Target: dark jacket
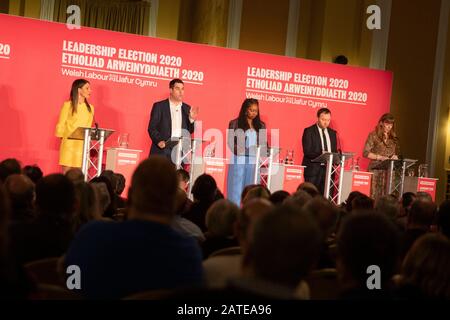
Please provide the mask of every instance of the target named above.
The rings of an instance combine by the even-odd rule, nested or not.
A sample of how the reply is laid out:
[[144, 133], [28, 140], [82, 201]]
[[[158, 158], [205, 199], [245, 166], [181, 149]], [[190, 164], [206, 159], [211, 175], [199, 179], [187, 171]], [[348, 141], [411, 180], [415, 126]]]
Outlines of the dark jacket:
[[[321, 139], [317, 128], [317, 124], [313, 125], [304, 129], [302, 140], [303, 151], [304, 155], [302, 165], [306, 166], [304, 173], [305, 176], [312, 176], [317, 175], [320, 170], [321, 164], [317, 163], [311, 161], [322, 154], [322, 148]], [[330, 138], [331, 148], [331, 152], [337, 152], [337, 144], [336, 131], [330, 128], [327, 128], [328, 133]]]
[[[151, 139], [152, 143], [150, 154], [166, 154], [166, 151], [164, 149], [160, 149], [157, 145], [160, 141], [166, 141], [171, 138], [172, 130], [172, 124], [171, 117], [169, 100], [168, 99], [154, 103], [151, 112], [150, 119], [148, 127], [148, 132]], [[182, 103], [181, 111], [182, 113], [182, 129], [189, 131], [189, 133], [193, 133], [194, 129], [194, 124], [189, 121], [190, 106], [188, 104]]]

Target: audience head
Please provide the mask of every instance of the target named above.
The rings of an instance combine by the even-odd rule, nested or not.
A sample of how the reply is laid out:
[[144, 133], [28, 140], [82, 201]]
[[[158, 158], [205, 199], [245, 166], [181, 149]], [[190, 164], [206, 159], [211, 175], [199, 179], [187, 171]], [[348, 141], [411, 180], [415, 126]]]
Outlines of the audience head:
[[241, 194], [241, 200], [240, 198], [241, 202], [240, 200], [241, 205], [243, 204], [244, 200], [247, 195], [248, 192], [252, 189], [259, 186], [258, 184], [249, 184], [251, 185], [246, 185], [243, 190]]
[[110, 182], [113, 189], [113, 194], [116, 194], [117, 186], [117, 178], [115, 174], [112, 170], [103, 170], [100, 176], [108, 178]]
[[290, 196], [290, 193], [286, 191], [283, 190], [279, 190], [271, 194], [270, 199], [269, 197], [270, 202], [275, 205], [280, 204], [287, 198]]
[[76, 229], [77, 229], [87, 222], [94, 220], [99, 220], [101, 217], [101, 211], [99, 202], [95, 188], [95, 184], [91, 184], [84, 182], [79, 182], [74, 184], [77, 204], [75, 219], [76, 223]]
[[73, 169], [69, 169], [65, 174], [65, 175], [72, 183], [83, 182], [84, 182], [84, 175], [81, 169], [77, 168], [71, 168]]
[[306, 192], [313, 197], [320, 195], [320, 193], [316, 186], [310, 182], [303, 182], [298, 186], [297, 191], [300, 190], [302, 190]]
[[150, 215], [163, 216], [171, 218], [174, 214], [176, 193], [178, 185], [175, 167], [167, 158], [160, 156], [152, 156], [141, 162], [133, 174], [129, 193], [131, 212], [137, 215]]
[[20, 174], [21, 172], [21, 166], [19, 161], [13, 158], [9, 158], [0, 162], [0, 182], [3, 183], [9, 175], [16, 174]]
[[402, 267], [402, 280], [406, 283], [414, 286], [420, 289], [427, 298], [450, 299], [450, 241], [445, 237], [439, 234], [425, 234], [416, 241], [411, 248], [405, 258]]
[[338, 215], [338, 208], [334, 206], [331, 202], [322, 197], [315, 197], [307, 203], [304, 207], [305, 211], [309, 213], [317, 223], [320, 228], [322, 233], [326, 240], [327, 237], [330, 236], [334, 229]]
[[386, 196], [379, 197], [375, 202], [375, 211], [376, 211], [387, 216], [389, 219], [394, 220], [399, 216], [400, 207], [399, 203], [397, 199], [391, 195], [384, 195]]
[[353, 198], [351, 205], [351, 207], [352, 211], [359, 210], [359, 211], [364, 210], [370, 210], [374, 208], [374, 200], [366, 195], [362, 194], [363, 195], [359, 195]]
[[181, 168], [177, 170], [177, 176], [179, 184], [179, 188], [184, 191], [187, 192], [189, 183], [190, 176], [188, 172], [185, 170]]
[[[103, 216], [112, 218], [116, 212], [117, 208], [116, 199], [116, 195], [114, 191], [114, 186], [110, 179], [106, 176], [99, 176], [101, 177], [96, 177], [90, 180], [90, 183], [95, 184], [97, 189], [100, 201], [103, 205]], [[108, 195], [107, 197], [105, 194], [105, 185]], [[109, 201], [107, 200], [109, 197]]]
[[[102, 182], [91, 182], [90, 185], [92, 185], [94, 191], [98, 200], [99, 210], [101, 216], [105, 215], [106, 210], [107, 210], [111, 203], [111, 198], [106, 183]], [[83, 183], [81, 182], [77, 182], [76, 184]]]
[[412, 205], [409, 213], [408, 218], [407, 226], [409, 229], [416, 228], [427, 230], [429, 230], [434, 220], [437, 209], [437, 207], [435, 203], [428, 201], [419, 200], [415, 200]]
[[407, 215], [411, 207], [413, 202], [416, 200], [416, 196], [415, 193], [411, 192], [406, 192], [404, 193], [403, 193], [401, 201], [403, 212], [404, 210], [404, 215]]
[[203, 175], [198, 176], [194, 183], [192, 187], [192, 194], [195, 200], [201, 202], [208, 203], [212, 203], [215, 199], [217, 192], [217, 185], [214, 179], [211, 175], [205, 174], [201, 174]]
[[399, 249], [399, 240], [397, 231], [393, 223], [384, 216], [373, 212], [361, 212], [357, 214], [351, 215], [344, 220], [337, 239], [337, 267], [344, 287], [350, 286], [355, 287], [366, 288], [367, 274], [367, 268], [372, 265], [376, 265], [382, 270], [381, 275], [382, 288], [386, 282], [390, 280], [394, 273], [397, 264]]
[[62, 221], [67, 222], [72, 219], [75, 207], [75, 191], [73, 183], [68, 178], [61, 174], [50, 174], [41, 179], [36, 186], [36, 206], [40, 217], [46, 217], [56, 221]]
[[241, 203], [244, 204], [250, 200], [254, 199], [261, 198], [269, 200], [270, 196], [271, 195], [269, 190], [264, 186], [260, 185], [256, 185], [247, 192]]
[[250, 241], [248, 250], [245, 258], [251, 271], [257, 278], [292, 288], [295, 288], [308, 274], [315, 266], [318, 259], [320, 246], [322, 237], [319, 228], [313, 219], [307, 214], [296, 207], [287, 205], [281, 205], [264, 215], [255, 223]]
[[28, 165], [23, 168], [22, 173], [29, 177], [34, 184], [35, 184], [43, 177], [43, 173], [41, 169], [38, 166], [34, 165]]
[[346, 201], [345, 202], [345, 208], [347, 212], [351, 212], [353, 208], [352, 207], [352, 202], [355, 198], [360, 196], [364, 196], [364, 194], [358, 191], [352, 191], [348, 196]]
[[209, 208], [207, 212], [205, 217], [205, 221], [208, 232], [208, 234], [212, 236], [223, 237], [234, 237], [234, 227], [239, 213], [239, 209], [234, 203], [230, 201], [225, 199], [221, 199], [213, 203]]
[[115, 191], [117, 195], [121, 195], [123, 192], [125, 188], [126, 182], [126, 180], [123, 174], [119, 173], [114, 173], [117, 182], [116, 186], [116, 190]]
[[29, 177], [23, 174], [11, 174], [6, 180], [4, 185], [9, 196], [13, 215], [18, 214], [26, 210], [32, 210], [34, 206], [35, 197], [36, 197], [35, 189], [35, 185]]
[[240, 243], [240, 245], [244, 253], [247, 247], [249, 238], [252, 233], [252, 229], [256, 221], [275, 207], [275, 206], [266, 199], [260, 198], [255, 198], [257, 199], [252, 199], [245, 203], [239, 212], [237, 221], [236, 226], [236, 234]]
[[298, 190], [292, 195], [284, 200], [283, 204], [292, 205], [299, 207], [297, 208], [302, 208], [306, 203], [312, 199], [312, 197], [310, 194], [303, 190]]

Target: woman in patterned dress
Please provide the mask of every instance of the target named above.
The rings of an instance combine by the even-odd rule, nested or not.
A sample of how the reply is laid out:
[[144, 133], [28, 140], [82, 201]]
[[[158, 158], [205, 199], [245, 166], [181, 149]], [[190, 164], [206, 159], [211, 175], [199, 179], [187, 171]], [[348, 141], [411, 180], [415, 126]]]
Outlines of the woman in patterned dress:
[[393, 114], [388, 113], [383, 114], [374, 130], [368, 136], [365, 144], [363, 156], [371, 160], [369, 165], [368, 170], [374, 173], [372, 179], [372, 191], [371, 196], [375, 199], [384, 194], [385, 182], [386, 177], [385, 176], [386, 170], [378, 170], [374, 168], [383, 161], [389, 159], [398, 159], [400, 152], [399, 142], [395, 130], [395, 124]]

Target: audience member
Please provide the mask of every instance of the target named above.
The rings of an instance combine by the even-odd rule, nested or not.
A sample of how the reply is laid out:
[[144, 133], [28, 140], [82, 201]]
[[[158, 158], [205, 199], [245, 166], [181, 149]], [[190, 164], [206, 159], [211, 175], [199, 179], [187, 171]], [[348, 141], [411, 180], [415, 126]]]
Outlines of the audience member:
[[31, 222], [24, 222], [11, 225], [10, 232], [11, 239], [10, 248], [18, 263], [22, 264], [28, 262], [40, 259], [60, 256], [65, 253], [73, 236], [73, 223], [75, 207], [75, 191], [73, 183], [66, 177], [61, 174], [51, 174], [41, 179], [36, 186], [36, 208], [37, 216], [35, 220]]
[[179, 188], [178, 188], [176, 193], [175, 208], [175, 216], [172, 225], [174, 229], [183, 234], [194, 238], [200, 243], [204, 241], [205, 237], [203, 233], [199, 227], [195, 224], [189, 220], [183, 217], [183, 214], [189, 210], [190, 200], [188, 199], [185, 191]]
[[271, 195], [269, 199], [271, 203], [275, 205], [282, 204], [283, 201], [290, 196], [289, 192], [283, 190], [279, 190], [271, 194]]
[[416, 200], [412, 205], [408, 217], [406, 230], [402, 238], [401, 249], [401, 258], [403, 259], [413, 244], [418, 238], [424, 234], [429, 232], [431, 225], [434, 220], [437, 209], [437, 206], [432, 202], [420, 200]]
[[315, 197], [319, 195], [321, 195], [319, 191], [315, 185], [313, 183], [309, 182], [303, 182], [298, 186], [297, 191], [302, 190], [306, 192], [314, 198]]
[[34, 206], [35, 199], [36, 195], [35, 190], [35, 185], [30, 178], [23, 174], [11, 174], [6, 180], [4, 184], [11, 203], [11, 212], [10, 223], [13, 224], [21, 222], [30, 222], [36, 217]]
[[181, 168], [177, 170], [177, 176], [179, 184], [179, 188], [186, 192], [188, 191], [189, 184], [189, 180], [190, 178], [189, 173], [185, 170]]
[[16, 174], [20, 174], [21, 172], [21, 166], [19, 161], [15, 159], [11, 158], [9, 158], [0, 162], [0, 183], [4, 183], [4, 182], [9, 175]]
[[202, 232], [206, 232], [207, 228], [205, 222], [206, 213], [209, 208], [217, 198], [217, 191], [218, 193], [217, 185], [213, 177], [207, 174], [202, 174], [196, 179], [192, 188], [192, 193], [194, 201], [189, 211], [185, 215], [184, 217], [199, 226]]
[[43, 173], [41, 169], [36, 165], [27, 165], [22, 169], [22, 173], [29, 177], [33, 182], [35, 184], [43, 177]]
[[208, 258], [210, 254], [218, 250], [230, 247], [237, 246], [238, 242], [235, 236], [235, 231], [234, 227], [236, 222], [239, 211], [239, 208], [232, 202], [228, 200], [222, 199], [213, 203], [206, 213], [206, 226], [208, 231], [205, 233], [206, 239], [202, 244], [203, 257], [204, 259]]
[[192, 238], [181, 235], [171, 227], [174, 215], [176, 193], [178, 186], [175, 168], [169, 160], [160, 156], [152, 156], [139, 164], [133, 175], [129, 195], [130, 207], [128, 219], [122, 223], [99, 221], [91, 222], [81, 229], [72, 243], [65, 257], [65, 265], [78, 265], [82, 271], [81, 292], [85, 298], [115, 299], [146, 290], [169, 289], [186, 286], [201, 285], [202, 279], [201, 252], [196, 241]]
[[449, 239], [439, 234], [427, 234], [420, 237], [413, 245], [404, 259], [401, 276], [401, 287], [400, 291], [404, 294], [406, 298], [413, 299], [423, 298], [449, 300], [450, 298], [450, 244]]
[[[373, 212], [358, 212], [350, 216], [344, 221], [337, 240], [337, 268], [342, 288], [341, 299], [391, 299], [395, 297], [393, 283], [391, 283], [391, 279], [395, 272], [398, 261], [398, 232], [393, 223], [384, 216]], [[380, 281], [378, 284], [380, 289], [374, 290], [369, 290], [367, 283], [369, 275], [367, 270], [371, 266], [375, 266], [379, 268]]]

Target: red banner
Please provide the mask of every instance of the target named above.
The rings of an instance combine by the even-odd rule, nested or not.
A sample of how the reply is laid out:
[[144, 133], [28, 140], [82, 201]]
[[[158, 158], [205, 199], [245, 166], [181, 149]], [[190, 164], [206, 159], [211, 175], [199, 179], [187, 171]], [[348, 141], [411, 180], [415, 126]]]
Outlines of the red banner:
[[370, 197], [371, 195], [371, 185], [372, 173], [368, 172], [357, 171], [353, 171], [352, 174], [352, 187], [351, 191], [358, 191]]
[[216, 156], [227, 158], [223, 135], [230, 119], [236, 118], [243, 100], [247, 97], [259, 98], [261, 117], [271, 131], [271, 143], [285, 149], [294, 149], [295, 163], [300, 163], [302, 158], [301, 139], [303, 129], [315, 122], [318, 108], [327, 106], [332, 112], [332, 127], [338, 131], [340, 148], [344, 151], [351, 151], [361, 156], [365, 139], [381, 115], [389, 110], [392, 79], [390, 72], [280, 56], [153, 38], [90, 28], [68, 30], [67, 25], [0, 14], [0, 94], [2, 98], [0, 124], [0, 158], [17, 157], [24, 165], [36, 163], [47, 173], [60, 170], [58, 165], [59, 139], [53, 134], [62, 103], [67, 100], [71, 84], [76, 78], [85, 78], [91, 82], [92, 94], [90, 102], [95, 106], [95, 120], [102, 127], [115, 129], [116, 133], [106, 142], [106, 146], [116, 146], [117, 133], [129, 133], [129, 148], [142, 150], [147, 155], [151, 144], [147, 131], [151, 107], [154, 102], [168, 97], [168, 82], [177, 76], [185, 81], [185, 102], [200, 109], [195, 136], [207, 140], [219, 132], [223, 137], [216, 137]]
[[439, 179], [431, 178], [427, 178], [419, 177], [418, 180], [417, 188], [417, 192], [425, 192], [430, 194], [433, 200], [434, 202], [435, 200], [436, 188], [437, 180]]

